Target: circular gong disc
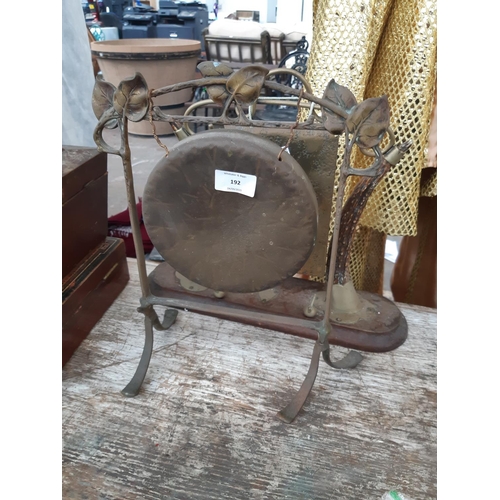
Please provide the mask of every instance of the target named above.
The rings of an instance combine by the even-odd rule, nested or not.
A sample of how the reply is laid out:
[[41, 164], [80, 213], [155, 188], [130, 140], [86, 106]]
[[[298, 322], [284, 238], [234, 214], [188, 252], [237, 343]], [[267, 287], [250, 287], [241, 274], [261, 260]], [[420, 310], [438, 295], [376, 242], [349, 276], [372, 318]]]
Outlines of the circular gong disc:
[[[189, 137], [172, 147], [168, 156], [160, 161], [151, 173], [144, 190], [143, 201], [143, 217], [149, 237], [160, 254], [173, 268], [188, 279], [213, 290], [233, 292], [253, 292], [271, 288], [297, 272], [307, 260], [314, 246], [317, 229], [318, 208], [315, 193], [307, 176], [298, 163], [285, 151], [278, 161], [280, 147], [266, 139], [238, 130], [213, 130]], [[257, 177], [254, 197], [216, 189], [216, 170], [230, 174], [217, 173], [218, 178], [222, 177], [224, 186], [231, 188], [232, 172]]]

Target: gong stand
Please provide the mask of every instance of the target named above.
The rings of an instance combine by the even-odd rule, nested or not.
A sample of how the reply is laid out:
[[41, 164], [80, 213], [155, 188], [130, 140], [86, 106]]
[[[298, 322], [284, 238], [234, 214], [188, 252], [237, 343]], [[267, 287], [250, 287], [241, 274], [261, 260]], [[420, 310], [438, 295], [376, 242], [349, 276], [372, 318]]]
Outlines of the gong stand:
[[[370, 194], [387, 171], [398, 162], [411, 145], [410, 141], [397, 146], [389, 124], [389, 107], [387, 97], [371, 98], [359, 103], [348, 89], [331, 80], [322, 98], [313, 95], [308, 84], [300, 90], [279, 84], [263, 66], [249, 66], [236, 71], [223, 64], [204, 62], [198, 66], [203, 78], [151, 90], [140, 73], [121, 82], [118, 87], [97, 78], [92, 99], [93, 110], [99, 121], [93, 136], [99, 150], [122, 158], [142, 296], [138, 310], [145, 315], [145, 345], [137, 370], [122, 392], [125, 396], [137, 396], [146, 374], [153, 349], [153, 330], [167, 330], [175, 321], [179, 310], [187, 310], [315, 339], [311, 363], [303, 384], [292, 400], [278, 415], [285, 422], [291, 423], [300, 411], [314, 384], [321, 354], [327, 365], [337, 369], [355, 368], [363, 357], [353, 349], [341, 360], [331, 361], [330, 344], [372, 352], [390, 351], [401, 345], [407, 337], [406, 320], [394, 303], [380, 295], [354, 291], [348, 276], [349, 249], [355, 229]], [[313, 134], [326, 131], [334, 138], [343, 134], [345, 142], [343, 160], [338, 177], [333, 232], [327, 249], [323, 280], [307, 280], [294, 277], [311, 253], [316, 239], [318, 205], [309, 178], [288, 151], [295, 132], [308, 131]], [[143, 201], [144, 221], [152, 242], [165, 260], [148, 277], [137, 211], [128, 134], [128, 121], [138, 122], [149, 119], [156, 141], [167, 153], [152, 172], [145, 189]], [[172, 92], [205, 87], [211, 99], [223, 109], [220, 117], [171, 115], [154, 105], [153, 98]], [[272, 97], [272, 92], [279, 93], [295, 105], [310, 109], [306, 121], [294, 123], [251, 119], [256, 103]], [[225, 191], [213, 183], [219, 173], [257, 179], [256, 195], [231, 192], [225, 179]], [[169, 122], [181, 141], [168, 151], [156, 135], [154, 121]], [[244, 131], [269, 131], [290, 130], [289, 140], [281, 147], [262, 137]], [[374, 161], [367, 169], [354, 169], [350, 163], [354, 145]], [[111, 146], [103, 138], [104, 129], [118, 127], [122, 133], [119, 150]], [[190, 122], [219, 128], [191, 136]], [[358, 181], [347, 200], [343, 203], [347, 179], [356, 175]], [[153, 306], [167, 307], [161, 322]], [[337, 158], [333, 156], [329, 161], [334, 173]], [[200, 264], [206, 254], [212, 261]], [[389, 143], [383, 150], [382, 141]]]

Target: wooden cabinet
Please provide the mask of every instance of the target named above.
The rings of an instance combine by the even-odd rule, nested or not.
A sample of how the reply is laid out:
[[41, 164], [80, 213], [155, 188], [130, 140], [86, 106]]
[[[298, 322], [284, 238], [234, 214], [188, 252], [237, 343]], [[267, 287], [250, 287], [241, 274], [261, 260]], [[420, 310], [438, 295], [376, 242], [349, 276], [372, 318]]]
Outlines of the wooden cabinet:
[[63, 329], [62, 336], [63, 366], [123, 289], [129, 278], [124, 242], [120, 239], [107, 237], [107, 156], [93, 148], [63, 147], [62, 152], [62, 317]]

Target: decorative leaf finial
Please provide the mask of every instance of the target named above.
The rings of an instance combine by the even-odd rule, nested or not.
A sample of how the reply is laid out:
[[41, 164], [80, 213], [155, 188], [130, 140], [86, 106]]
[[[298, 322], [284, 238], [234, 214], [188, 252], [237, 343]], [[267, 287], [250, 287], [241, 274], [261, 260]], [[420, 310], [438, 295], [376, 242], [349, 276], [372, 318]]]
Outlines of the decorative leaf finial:
[[125, 79], [120, 83], [113, 96], [113, 104], [116, 111], [121, 115], [125, 112], [125, 116], [130, 120], [134, 122], [140, 122], [146, 115], [149, 108], [149, 100], [147, 83], [141, 73], [136, 73], [134, 77]]
[[[101, 79], [96, 79], [93, 90], [92, 97], [92, 108], [95, 115], [98, 120], [103, 116], [105, 112], [113, 108], [113, 96], [116, 89], [112, 84]], [[112, 119], [105, 124], [106, 128], [115, 128], [118, 124], [117, 119]]]
[[234, 97], [237, 103], [250, 105], [257, 100], [259, 96], [269, 70], [261, 66], [247, 66], [232, 74], [232, 75], [228, 80], [226, 85], [227, 89]]
[[[222, 63], [210, 61], [202, 61], [197, 67], [201, 74], [205, 77], [213, 77], [228, 76], [232, 74], [234, 69]], [[230, 95], [225, 86], [223, 85], [211, 85], [207, 87], [207, 91], [210, 98], [216, 103], [222, 106], [226, 100]]]
[[[354, 95], [348, 88], [338, 84], [332, 78], [327, 86], [324, 93], [323, 98], [328, 100], [347, 111], [350, 110], [358, 104]], [[326, 108], [322, 108], [322, 118], [323, 124], [326, 130], [332, 133], [339, 133], [344, 131], [345, 122], [345, 118], [332, 112]]]
[[233, 69], [229, 66], [223, 63], [211, 61], [203, 61], [197, 65], [197, 68], [203, 76], [207, 77], [212, 76], [218, 77], [223, 76], [228, 76], [233, 73]]
[[104, 112], [113, 107], [113, 95], [116, 89], [112, 84], [103, 80], [96, 80], [94, 86], [92, 96], [92, 108], [95, 115], [97, 119], [100, 119]]
[[348, 132], [357, 134], [356, 141], [359, 147], [367, 149], [375, 147], [380, 143], [386, 132], [390, 123], [390, 110], [387, 96], [367, 99], [354, 108], [346, 121]]

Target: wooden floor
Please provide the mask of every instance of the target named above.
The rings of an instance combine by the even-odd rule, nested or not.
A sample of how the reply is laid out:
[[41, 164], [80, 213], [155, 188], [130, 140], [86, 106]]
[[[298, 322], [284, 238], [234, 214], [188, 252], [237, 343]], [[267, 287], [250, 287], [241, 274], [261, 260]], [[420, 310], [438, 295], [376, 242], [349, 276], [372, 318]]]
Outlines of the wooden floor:
[[[409, 325], [409, 337], [405, 344], [391, 353], [369, 354], [355, 370], [333, 370], [322, 361], [311, 397], [294, 424], [283, 424], [275, 413], [287, 404], [305, 378], [314, 342], [279, 333], [181, 311], [175, 324], [167, 332], [155, 332], [155, 347], [148, 374], [141, 393], [136, 398], [125, 398], [120, 393], [135, 371], [143, 346], [143, 316], [136, 311], [140, 291], [134, 259], [129, 261], [131, 282], [63, 369], [63, 499], [115, 500], [204, 499], [335, 499], [378, 500], [386, 491], [397, 490], [415, 500], [436, 499], [436, 312], [423, 307], [400, 305]], [[334, 348], [333, 357], [339, 358], [347, 350]]]

